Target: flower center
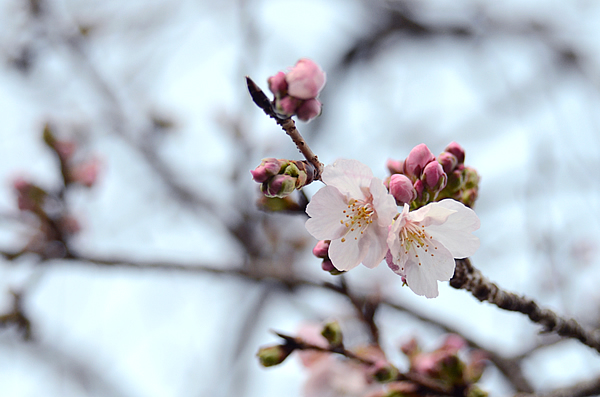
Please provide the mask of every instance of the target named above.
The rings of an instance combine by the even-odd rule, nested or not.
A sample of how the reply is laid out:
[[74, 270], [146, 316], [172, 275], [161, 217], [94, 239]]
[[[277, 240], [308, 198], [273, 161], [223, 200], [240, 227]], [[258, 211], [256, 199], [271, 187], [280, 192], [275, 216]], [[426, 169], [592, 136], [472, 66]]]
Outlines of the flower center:
[[407, 256], [410, 250], [414, 248], [414, 255], [420, 267], [422, 261], [419, 257], [419, 251], [423, 251], [433, 257], [435, 256], [434, 251], [439, 248], [435, 245], [431, 236], [426, 233], [425, 226], [419, 225], [415, 223], [407, 222], [400, 232], [401, 246]]
[[372, 219], [375, 213], [371, 199], [363, 200], [350, 199], [347, 205], [347, 209], [343, 211], [344, 217], [339, 222], [346, 227], [346, 232], [341, 240], [342, 242], [346, 241], [346, 236], [354, 234], [354, 239], [357, 240], [360, 235], [364, 234], [364, 230], [374, 221]]

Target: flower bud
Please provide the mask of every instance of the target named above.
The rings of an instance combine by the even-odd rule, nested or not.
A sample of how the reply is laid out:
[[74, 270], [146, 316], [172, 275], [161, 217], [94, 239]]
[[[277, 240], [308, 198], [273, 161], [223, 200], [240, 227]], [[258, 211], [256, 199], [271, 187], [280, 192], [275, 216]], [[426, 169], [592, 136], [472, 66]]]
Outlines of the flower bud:
[[343, 345], [343, 336], [341, 328], [337, 321], [331, 321], [324, 325], [323, 330], [322, 328], [321, 334], [328, 342], [330, 346], [334, 347], [338, 347]]
[[417, 194], [417, 199], [421, 202], [425, 202], [428, 200], [429, 196], [427, 192], [425, 190], [425, 186], [422, 180], [418, 179], [413, 185], [414, 188]]
[[268, 82], [270, 91], [277, 96], [284, 96], [287, 91], [288, 86], [286, 80], [286, 76], [284, 72], [279, 72], [273, 76], [268, 78]]
[[387, 159], [386, 166], [391, 174], [402, 174], [404, 170], [404, 161], [400, 160]]
[[457, 143], [453, 141], [445, 148], [445, 152], [448, 152], [452, 154], [457, 158], [458, 164], [463, 164], [465, 159], [465, 152], [463, 148]]
[[406, 176], [402, 174], [394, 174], [390, 177], [389, 184], [389, 191], [391, 195], [395, 198], [398, 205], [402, 205], [405, 203], [410, 203], [417, 197], [417, 193], [413, 186], [413, 184], [410, 179]]
[[70, 174], [70, 178], [71, 182], [75, 182], [85, 186], [89, 188], [93, 186], [97, 179], [100, 167], [100, 162], [97, 158], [93, 158], [93, 159], [76, 165], [71, 167]]
[[338, 275], [345, 273], [345, 271], [341, 271], [335, 268], [331, 260], [329, 259], [324, 259], [322, 263], [322, 269], [325, 271], [329, 272], [330, 274], [335, 276]]
[[443, 152], [438, 156], [437, 161], [441, 164], [443, 169], [447, 174], [451, 172], [455, 169], [458, 164], [458, 161], [456, 157], [451, 153], [447, 152]]
[[293, 350], [291, 347], [284, 345], [274, 345], [260, 348], [257, 355], [262, 366], [267, 367], [274, 366], [280, 364], [290, 355]]
[[422, 170], [424, 169], [426, 165], [435, 160], [435, 157], [429, 149], [425, 144], [419, 144], [412, 149], [409, 154], [404, 163], [404, 173], [412, 179], [418, 179], [421, 175]]
[[385, 383], [390, 382], [396, 379], [399, 373], [398, 369], [394, 366], [388, 362], [384, 360], [378, 360], [375, 364], [373, 370], [373, 375], [376, 380], [381, 383]]
[[458, 335], [454, 334], [448, 334], [444, 342], [440, 348], [442, 350], [449, 354], [456, 354], [460, 350], [467, 347], [468, 345], [464, 339]]
[[296, 178], [292, 177], [288, 175], [277, 175], [272, 178], [266, 182], [261, 185], [261, 189], [266, 197], [277, 197], [282, 198], [290, 194], [295, 190], [296, 184]]
[[314, 118], [315, 118], [321, 114], [322, 106], [318, 100], [314, 99], [308, 99], [297, 108], [296, 113], [298, 119], [307, 122]]
[[446, 174], [443, 169], [441, 164], [437, 161], [433, 161], [427, 164], [423, 170], [422, 180], [423, 180], [426, 187], [430, 190], [436, 192], [442, 190], [446, 185], [448, 179]]
[[330, 241], [331, 240], [320, 240], [315, 246], [312, 251], [313, 255], [314, 255], [318, 258], [324, 259], [328, 258], [328, 252]]
[[281, 115], [285, 117], [290, 117], [295, 114], [301, 103], [301, 100], [290, 96], [285, 96], [279, 100], [276, 100], [276, 112]]
[[410, 358], [414, 356], [420, 352], [420, 348], [419, 348], [417, 340], [413, 338], [407, 342], [403, 343], [400, 347], [402, 352], [407, 356]]
[[267, 158], [262, 160], [261, 164], [254, 170], [250, 171], [252, 175], [254, 180], [259, 183], [262, 183], [266, 181], [271, 177], [277, 175], [280, 171], [282, 167], [282, 161], [274, 158]]
[[316, 63], [309, 59], [304, 58], [299, 60], [293, 68], [287, 73], [286, 78], [288, 89], [288, 94], [293, 97], [306, 100], [317, 97], [319, 93], [324, 86], [326, 81], [326, 76], [325, 74]]

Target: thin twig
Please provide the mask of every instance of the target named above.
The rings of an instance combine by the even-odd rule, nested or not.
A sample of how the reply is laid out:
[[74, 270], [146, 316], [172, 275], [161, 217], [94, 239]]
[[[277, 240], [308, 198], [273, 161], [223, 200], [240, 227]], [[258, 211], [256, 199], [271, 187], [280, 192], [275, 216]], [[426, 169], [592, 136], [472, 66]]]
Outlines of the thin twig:
[[509, 292], [501, 290], [497, 285], [491, 282], [477, 269], [473, 267], [468, 258], [456, 260], [456, 271], [449, 284], [456, 289], [464, 289], [470, 292], [480, 301], [487, 301], [505, 310], [519, 312], [525, 314], [534, 322], [543, 325], [545, 332], [554, 332], [561, 336], [577, 339], [586, 345], [595, 349], [600, 352], [600, 339], [598, 335], [586, 330], [573, 319], [563, 319], [549, 309], [542, 309], [531, 299]]
[[285, 118], [279, 117], [273, 109], [272, 105], [268, 98], [261, 89], [250, 77], [246, 76], [246, 80], [249, 92], [255, 104], [264, 111], [267, 115], [275, 120], [292, 140], [306, 160], [315, 167], [315, 180], [320, 180], [324, 165], [319, 161], [318, 157], [310, 148], [296, 127], [295, 123], [291, 117]]

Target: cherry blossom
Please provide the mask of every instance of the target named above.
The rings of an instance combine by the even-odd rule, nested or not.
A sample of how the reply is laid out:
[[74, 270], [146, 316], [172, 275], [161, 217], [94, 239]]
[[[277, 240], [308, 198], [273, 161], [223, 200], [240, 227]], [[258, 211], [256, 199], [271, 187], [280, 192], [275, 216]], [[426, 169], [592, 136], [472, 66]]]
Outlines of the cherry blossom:
[[479, 246], [479, 239], [470, 233], [479, 228], [480, 222], [476, 214], [461, 203], [451, 199], [447, 199], [439, 202], [431, 203], [415, 211], [409, 212], [409, 206], [405, 204], [403, 210], [391, 227], [387, 241], [390, 251], [386, 259], [390, 268], [396, 273], [403, 277], [411, 290], [417, 294], [432, 298], [438, 295], [437, 281], [448, 281], [453, 276], [455, 265], [454, 258], [465, 258], [475, 253]]
[[329, 257], [337, 270], [348, 271], [361, 263], [370, 268], [376, 267], [384, 258], [388, 249], [387, 242], [388, 228], [398, 211], [393, 196], [389, 194], [382, 181], [374, 176], [369, 167], [355, 160], [340, 159], [325, 168], [321, 180], [327, 185], [320, 189], [313, 197], [306, 210], [310, 218], [305, 225], [310, 234], [320, 240], [331, 240], [329, 248]]

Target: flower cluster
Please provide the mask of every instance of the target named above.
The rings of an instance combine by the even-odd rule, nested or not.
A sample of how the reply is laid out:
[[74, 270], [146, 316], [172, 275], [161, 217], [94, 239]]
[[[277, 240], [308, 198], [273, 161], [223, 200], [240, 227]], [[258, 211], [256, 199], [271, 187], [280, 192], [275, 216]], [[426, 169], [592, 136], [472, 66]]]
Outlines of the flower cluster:
[[466, 395], [481, 396], [487, 395], [474, 385], [481, 377], [486, 365], [486, 353], [480, 350], [471, 350], [467, 352], [468, 361], [464, 362], [458, 355], [468, 350], [467, 342], [459, 336], [454, 334], [446, 335], [445, 341], [439, 348], [431, 352], [423, 352], [414, 338], [401, 346], [402, 352], [408, 357], [410, 364], [409, 372], [435, 381], [449, 390], [468, 389]]
[[308, 121], [320, 115], [322, 104], [316, 99], [324, 86], [326, 81], [326, 75], [315, 62], [309, 59], [300, 59], [287, 73], [279, 72], [268, 79], [269, 89], [275, 96], [273, 103], [275, 111], [283, 117], [290, 117], [296, 115], [301, 121]]
[[296, 161], [271, 158], [267, 158], [262, 160], [261, 164], [255, 169], [251, 171], [252, 176], [255, 181], [261, 184], [261, 190], [266, 197], [274, 197], [283, 198], [291, 194], [294, 190], [299, 189], [312, 182], [314, 178], [315, 170], [313, 165], [305, 161]]
[[420, 144], [413, 148], [405, 160], [388, 160], [387, 166], [391, 174], [384, 182], [394, 197], [398, 205], [409, 204], [411, 209], [417, 209], [431, 202], [439, 201], [445, 198], [452, 198], [470, 207], [474, 205], [478, 192], [479, 176], [475, 170], [464, 165], [465, 153], [464, 149], [455, 142], [451, 142], [441, 154], [436, 158], [425, 144]]
[[65, 190], [71, 186], [78, 185], [90, 188], [96, 183], [100, 165], [99, 161], [95, 158], [85, 158], [75, 161], [77, 146], [73, 141], [56, 139], [49, 125], [45, 125], [43, 132], [43, 140], [56, 155], [59, 161], [63, 184], [60, 188], [53, 191], [45, 189], [26, 179], [21, 177], [15, 179], [13, 185], [17, 198], [17, 206], [19, 210], [35, 223], [35, 228], [26, 246], [14, 255], [20, 255], [26, 252], [34, 252], [46, 258], [57, 258], [69, 255], [67, 243], [71, 237], [79, 232], [81, 228], [79, 221], [65, 209]]
[[[409, 211], [409, 205], [404, 202], [402, 212], [398, 214], [397, 201], [388, 191], [381, 180], [375, 177], [367, 166], [355, 160], [340, 159], [325, 168], [321, 178], [325, 185], [313, 197], [305, 210], [310, 217], [306, 224], [308, 232], [319, 240], [330, 240], [326, 257], [320, 252], [321, 257], [330, 260], [336, 270], [347, 271], [361, 264], [373, 269], [385, 258], [390, 268], [401, 277], [416, 294], [432, 298], [438, 295], [437, 281], [447, 281], [453, 276], [455, 264], [454, 258], [464, 258], [473, 254], [479, 246], [479, 239], [471, 234], [479, 228], [479, 220], [473, 211], [457, 201], [451, 199], [430, 203], [415, 211]], [[428, 173], [423, 171], [433, 162], [441, 167], [439, 163], [421, 147], [405, 161], [403, 169], [412, 177], [427, 178]], [[427, 186], [440, 186], [444, 184], [439, 182]]]

